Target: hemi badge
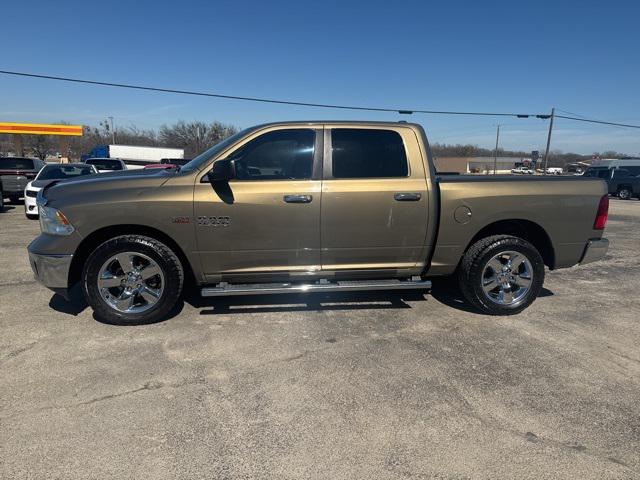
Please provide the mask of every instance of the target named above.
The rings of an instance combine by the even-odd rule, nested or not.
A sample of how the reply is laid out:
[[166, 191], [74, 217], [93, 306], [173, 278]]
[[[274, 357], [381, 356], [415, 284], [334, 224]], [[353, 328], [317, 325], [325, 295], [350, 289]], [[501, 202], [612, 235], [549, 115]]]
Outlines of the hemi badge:
[[186, 216], [180, 216], [176, 217], [172, 217], [171, 221], [173, 222], [171, 223], [182, 224], [189, 224], [190, 222], [190, 217]]

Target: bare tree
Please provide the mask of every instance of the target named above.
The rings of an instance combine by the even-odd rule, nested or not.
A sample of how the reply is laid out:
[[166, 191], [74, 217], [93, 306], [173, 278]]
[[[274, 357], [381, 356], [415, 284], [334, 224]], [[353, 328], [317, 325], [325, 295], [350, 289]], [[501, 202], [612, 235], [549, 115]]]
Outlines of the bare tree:
[[227, 137], [237, 132], [235, 127], [217, 122], [213, 122], [209, 124], [200, 121], [188, 122], [181, 121], [171, 126], [164, 125], [160, 128], [159, 137], [160, 142], [165, 146], [170, 147], [184, 148], [186, 157], [190, 158], [198, 154]]
[[56, 142], [52, 135], [27, 135], [25, 140], [25, 149], [31, 152], [31, 154], [42, 160], [45, 160], [47, 156], [56, 153]]

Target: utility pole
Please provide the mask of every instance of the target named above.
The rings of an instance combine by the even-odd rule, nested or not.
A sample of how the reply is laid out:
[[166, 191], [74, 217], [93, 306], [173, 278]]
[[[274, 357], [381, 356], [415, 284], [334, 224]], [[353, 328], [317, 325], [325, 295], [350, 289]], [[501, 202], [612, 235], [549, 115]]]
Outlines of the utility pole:
[[494, 170], [493, 174], [496, 175], [497, 173], [497, 157], [499, 140], [500, 128], [501, 124], [498, 124], [497, 127], [496, 142], [494, 154]]
[[547, 170], [549, 154], [551, 138], [552, 134], [553, 123], [554, 121], [555, 107], [553, 107], [551, 111], [549, 128], [547, 142], [544, 159], [543, 175], [547, 175]]
[[115, 133], [113, 123], [113, 118], [114, 117], [110, 116], [108, 118], [110, 121], [110, 127], [112, 140], [112, 144], [115, 144]]

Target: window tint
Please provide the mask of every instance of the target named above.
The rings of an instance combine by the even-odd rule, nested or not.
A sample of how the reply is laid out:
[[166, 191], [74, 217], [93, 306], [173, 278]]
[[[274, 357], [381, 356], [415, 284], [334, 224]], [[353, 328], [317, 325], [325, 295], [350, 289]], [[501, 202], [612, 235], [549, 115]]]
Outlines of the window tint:
[[0, 158], [0, 168], [3, 169], [31, 170], [35, 169], [34, 166], [34, 160], [25, 158]]
[[615, 178], [626, 177], [630, 176], [630, 172], [627, 170], [622, 170], [618, 169], [620, 170], [615, 170], [613, 176]]
[[290, 129], [271, 132], [264, 134], [248, 143], [232, 154], [229, 158], [235, 160], [236, 170], [236, 179], [241, 180], [269, 180], [292, 179], [308, 179], [312, 177], [315, 137], [315, 131], [308, 129]]
[[360, 129], [340, 129], [333, 129], [331, 134], [332, 142], [332, 170], [334, 178], [373, 178], [406, 177], [408, 173], [407, 157], [402, 139], [398, 133], [390, 130]]

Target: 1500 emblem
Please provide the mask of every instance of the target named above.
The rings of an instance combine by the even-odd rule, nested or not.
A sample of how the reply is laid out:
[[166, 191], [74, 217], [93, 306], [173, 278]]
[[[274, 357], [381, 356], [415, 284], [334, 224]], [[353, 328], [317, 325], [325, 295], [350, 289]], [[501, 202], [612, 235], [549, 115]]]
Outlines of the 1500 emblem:
[[230, 217], [226, 216], [197, 216], [197, 224], [200, 226], [222, 227], [226, 227], [230, 226]]

